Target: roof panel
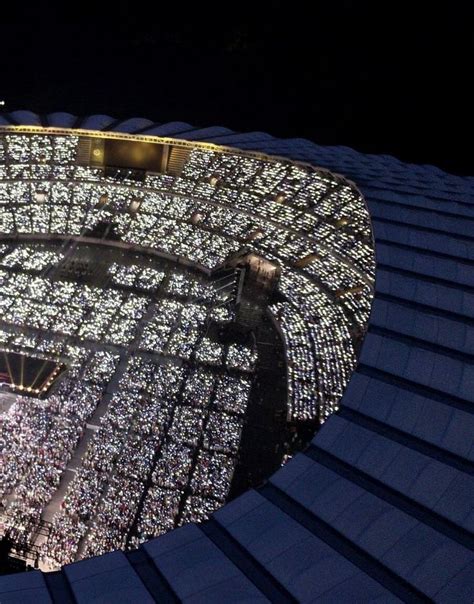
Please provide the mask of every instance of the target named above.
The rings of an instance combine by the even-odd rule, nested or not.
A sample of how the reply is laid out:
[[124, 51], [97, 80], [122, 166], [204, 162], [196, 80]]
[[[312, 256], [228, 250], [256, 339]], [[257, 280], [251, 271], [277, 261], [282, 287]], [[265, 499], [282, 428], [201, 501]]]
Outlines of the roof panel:
[[[73, 592], [75, 598], [78, 603], [96, 601], [107, 601], [125, 604], [134, 601], [139, 601], [145, 604], [154, 602], [154, 600], [145, 588], [123, 553], [117, 551], [111, 553], [81, 561], [64, 567], [64, 572]], [[107, 596], [104, 600], [104, 591]]]
[[18, 110], [10, 113], [9, 115], [12, 121], [20, 125], [29, 125], [40, 126], [41, 122], [40, 118], [37, 114], [30, 111], [24, 110]]
[[52, 604], [52, 600], [50, 596], [42, 573], [38, 571], [32, 572], [9, 575], [0, 576], [0, 601], [4, 604]]
[[102, 130], [111, 124], [116, 120], [110, 116], [98, 114], [89, 116], [83, 119], [79, 126], [81, 129], [96, 130]]
[[164, 536], [163, 539], [153, 540], [143, 546], [156, 566], [166, 579], [176, 594], [183, 601], [204, 602], [239, 602], [244, 601], [265, 602], [269, 601], [214, 544], [195, 525], [188, 525]]
[[64, 112], [55, 112], [47, 115], [48, 124], [53, 127], [68, 128], [72, 128], [78, 120], [77, 116]]
[[134, 118], [125, 120], [114, 126], [111, 130], [119, 132], [133, 133], [144, 128], [151, 127], [154, 123], [153, 121], [143, 118]]

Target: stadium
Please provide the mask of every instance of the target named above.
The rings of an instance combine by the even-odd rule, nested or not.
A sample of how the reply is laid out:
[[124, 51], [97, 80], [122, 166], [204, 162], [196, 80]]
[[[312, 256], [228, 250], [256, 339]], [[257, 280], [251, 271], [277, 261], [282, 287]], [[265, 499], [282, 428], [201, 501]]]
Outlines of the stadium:
[[0, 577], [1, 602], [167, 601], [220, 602], [249, 600], [278, 602], [341, 601], [470, 602], [474, 593], [473, 437], [473, 178], [453, 177], [433, 167], [404, 164], [389, 156], [367, 156], [343, 147], [321, 147], [303, 139], [280, 140], [259, 132], [239, 134], [220, 127], [198, 129], [181, 122], [158, 124], [138, 118], [121, 121], [100, 114], [82, 118], [64, 113], [41, 115], [19, 111], [0, 116], [0, 306], [0, 391], [2, 467], [1, 532], [10, 570], [39, 569]]

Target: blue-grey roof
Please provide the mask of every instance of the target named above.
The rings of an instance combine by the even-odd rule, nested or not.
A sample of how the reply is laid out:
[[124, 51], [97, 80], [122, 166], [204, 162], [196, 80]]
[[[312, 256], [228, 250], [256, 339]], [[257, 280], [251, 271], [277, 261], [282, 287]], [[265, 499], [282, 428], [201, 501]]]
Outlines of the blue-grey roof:
[[365, 196], [373, 221], [378, 266], [375, 297], [368, 331], [358, 366], [343, 398], [340, 411], [328, 419], [308, 448], [270, 478], [262, 488], [248, 492], [224, 507], [202, 525], [188, 525], [143, 545], [137, 552], [117, 552], [64, 567], [62, 571], [43, 575], [39, 572], [0, 577], [0, 602], [173, 602], [392, 602], [434, 601], [472, 604], [474, 595], [474, 178], [449, 175], [434, 167], [405, 164], [389, 156], [364, 155], [346, 147], [322, 147], [303, 139], [277, 139], [260, 132], [238, 134], [224, 128], [196, 128], [181, 122], [158, 124], [142, 119], [118, 121], [104, 115], [81, 118], [60, 112], [40, 117], [24, 110], [0, 116], [0, 123], [31, 124], [133, 132], [208, 141], [303, 160], [340, 173], [354, 180]]

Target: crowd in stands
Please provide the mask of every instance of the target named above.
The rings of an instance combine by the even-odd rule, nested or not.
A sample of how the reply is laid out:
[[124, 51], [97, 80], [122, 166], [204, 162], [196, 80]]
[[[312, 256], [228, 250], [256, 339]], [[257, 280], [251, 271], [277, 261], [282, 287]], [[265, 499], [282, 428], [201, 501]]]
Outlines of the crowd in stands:
[[[248, 346], [215, 342], [205, 333], [213, 312], [212, 302], [220, 299], [210, 281], [185, 273], [152, 270], [145, 266], [112, 264], [108, 268], [109, 282], [102, 288], [59, 278], [51, 266], [62, 260], [43, 244], [0, 248], [1, 305], [5, 308], [0, 345], [5, 351], [43, 351], [45, 358], [61, 356], [67, 365], [66, 376], [46, 400], [18, 397], [5, 414], [0, 430], [2, 457], [6, 470], [1, 477], [3, 529], [18, 543], [34, 542], [42, 516], [57, 489], [81, 440], [88, 444], [63, 496], [60, 508], [53, 517], [49, 537], [41, 546], [41, 564], [50, 569], [82, 557], [133, 545], [193, 518], [200, 521], [225, 501], [234, 474], [257, 352]], [[147, 339], [159, 331], [160, 324], [169, 330], [168, 344], [160, 348], [158, 362], [140, 355], [157, 354]], [[137, 353], [129, 354], [127, 346], [131, 339], [116, 338], [117, 327], [123, 328], [128, 318], [134, 321]], [[103, 408], [97, 426], [87, 427], [99, 405]], [[164, 519], [158, 512], [170, 501], [175, 502]], [[122, 373], [116, 371], [121, 358], [129, 359]], [[73, 322], [72, 314], [75, 308], [87, 310]], [[230, 320], [226, 311], [213, 318], [220, 322]], [[149, 322], [139, 323], [145, 309], [150, 311]], [[196, 331], [195, 341], [186, 336], [189, 329]], [[67, 315], [67, 328], [57, 321]], [[22, 270], [22, 259], [29, 264]]]
[[[282, 266], [282, 282], [292, 280], [312, 292], [312, 302], [296, 308], [295, 321], [304, 320], [307, 324], [332, 325], [327, 319], [319, 320], [310, 313], [310, 306], [325, 307], [332, 305], [342, 312], [330, 312], [330, 320], [335, 317], [347, 327], [340, 330], [343, 334], [363, 332], [369, 314], [374, 274], [374, 260], [369, 217], [361, 195], [352, 185], [329, 173], [290, 163], [196, 148], [190, 154], [179, 177], [162, 174], [148, 174], [143, 183], [106, 177], [101, 169], [74, 165], [78, 137], [7, 135], [0, 139], [4, 173], [0, 185], [0, 232], [86, 234], [101, 222], [109, 222], [123, 241], [141, 247], [156, 249], [212, 269], [245, 245]], [[329, 349], [320, 353], [333, 358], [339, 378], [342, 382], [354, 363], [346, 358], [347, 346], [332, 342], [337, 336], [337, 330], [331, 332], [320, 344], [328, 343]], [[138, 284], [139, 275], [124, 270], [112, 278], [148, 291], [159, 284], [160, 275], [144, 274], [143, 287]], [[289, 415], [294, 419], [303, 419], [315, 414], [315, 405], [300, 406], [306, 397], [302, 392], [298, 403], [290, 398]], [[196, 333], [191, 329], [175, 335], [174, 349], [185, 356], [191, 354], [183, 339], [195, 339]], [[125, 344], [133, 332], [133, 320], [112, 334], [112, 341]], [[307, 348], [305, 356], [312, 357], [308, 334], [290, 344], [296, 348]], [[300, 269], [297, 262], [312, 253], [314, 259]], [[136, 214], [129, 211], [131, 202], [138, 198], [141, 202]], [[163, 345], [163, 330], [160, 326], [156, 335], [158, 348]], [[210, 358], [204, 342], [202, 352], [203, 358]], [[291, 329], [286, 335], [294, 339], [297, 329]], [[295, 356], [289, 374], [298, 362]], [[282, 286], [281, 291], [286, 297], [288, 289]], [[294, 375], [293, 383], [301, 382]]]
[[[3, 415], [0, 429], [2, 517], [6, 532], [19, 542], [32, 539], [46, 507], [57, 489], [80, 441], [88, 444], [52, 523], [51, 533], [42, 547], [42, 560], [52, 567], [120, 547], [128, 547], [189, 521], [202, 521], [227, 499], [234, 471], [257, 357], [256, 350], [243, 344], [218, 342], [207, 330], [211, 321], [222, 323], [232, 320], [234, 309], [216, 304], [220, 297], [210, 282], [182, 270], [170, 271], [141, 263], [110, 263], [103, 286], [62, 278], [53, 270], [67, 258], [66, 247], [9, 240], [12, 236], [55, 235], [69, 241], [74, 237], [92, 237], [99, 227], [136, 251], [154, 251], [174, 260], [184, 259], [210, 273], [241, 249], [252, 250], [281, 266], [280, 300], [268, 309], [285, 342], [288, 380], [288, 420], [324, 420], [336, 409], [355, 363], [354, 334], [364, 331], [370, 309], [374, 275], [374, 254], [369, 216], [360, 193], [352, 185], [326, 172], [286, 162], [196, 148], [190, 154], [179, 177], [148, 173], [143, 182], [108, 177], [102, 169], [75, 164], [79, 137], [15, 134], [0, 135], [0, 233], [6, 236], [0, 247], [0, 346], [5, 350], [33, 351], [48, 358], [60, 355], [67, 359], [68, 372], [46, 402], [19, 396]], [[88, 422], [100, 406], [104, 410], [91, 436]]]
[[[78, 557], [96, 555], [120, 547], [132, 547], [144, 540], [167, 531], [185, 521], [202, 519], [224, 502], [229, 490], [238, 457], [238, 451], [251, 382], [244, 372], [231, 378], [223, 373], [211, 373], [199, 366], [190, 370], [177, 365], [159, 365], [136, 356], [130, 360], [97, 430], [90, 441], [78, 472], [68, 487], [62, 507], [54, 517], [50, 538], [43, 546], [43, 562], [52, 567], [69, 562]], [[237, 396], [232, 395], [236, 386]]]
[[58, 487], [62, 475], [84, 433], [87, 420], [97, 407], [114, 372], [118, 360], [116, 356], [105, 351], [93, 352], [82, 348], [66, 346], [64, 352], [67, 356], [70, 369], [68, 377], [61, 382], [58, 389], [45, 401], [27, 397], [17, 397], [7, 412], [3, 414], [0, 429], [2, 472], [0, 476], [0, 498], [3, 508], [8, 514], [6, 530], [14, 540], [21, 543], [29, 540], [40, 519], [43, 509]]

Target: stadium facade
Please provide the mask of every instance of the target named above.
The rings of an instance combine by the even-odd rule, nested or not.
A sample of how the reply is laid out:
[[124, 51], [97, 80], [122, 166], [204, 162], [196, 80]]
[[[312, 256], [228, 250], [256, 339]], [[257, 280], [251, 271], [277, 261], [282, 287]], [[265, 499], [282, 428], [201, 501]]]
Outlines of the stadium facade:
[[[363, 155], [347, 148], [324, 148], [302, 139], [280, 140], [259, 132], [239, 134], [223, 128], [196, 129], [185, 123], [156, 124], [142, 119], [119, 121], [104, 115], [81, 118], [62, 113], [41, 116], [28, 112], [16, 112], [0, 117], [4, 135], [47, 135], [57, 128], [103, 132], [104, 136], [86, 133], [92, 140], [113, 139], [115, 133], [204, 142], [254, 153], [256, 160], [265, 154], [322, 167], [317, 177], [332, 180], [328, 191], [348, 193], [340, 198], [350, 210], [336, 216], [332, 205], [330, 223], [337, 236], [321, 232], [321, 241], [330, 240], [326, 256], [300, 248], [291, 256], [295, 275], [313, 270], [321, 277], [331, 249], [339, 248], [345, 232], [351, 232], [351, 241], [368, 242], [362, 193], [371, 216], [376, 252], [375, 294], [358, 364], [341, 401], [331, 385], [314, 384], [330, 407], [318, 420], [325, 422], [309, 446], [256, 489], [252, 489], [220, 509], [202, 524], [188, 524], [141, 545], [136, 551], [117, 551], [63, 566], [61, 571], [49, 573], [33, 572], [0, 577], [1, 602], [174, 601], [213, 602], [254, 600], [278, 602], [335, 601], [471, 602], [474, 594], [473, 481], [473, 362], [474, 278], [473, 269], [474, 179], [451, 176], [431, 167], [407, 165], [391, 157]], [[336, 256], [351, 274], [357, 274], [360, 282], [331, 285], [330, 274], [318, 290], [346, 309], [338, 325], [346, 326], [351, 338], [337, 337], [350, 345], [362, 339], [372, 293], [371, 251], [352, 258], [350, 245], [346, 257]], [[270, 201], [284, 217], [288, 193], [277, 191]], [[306, 418], [308, 397], [302, 396], [292, 410], [295, 420]], [[287, 375], [296, 392], [309, 382], [296, 371]], [[139, 212], [141, 200], [134, 195], [128, 201], [128, 214]], [[6, 223], [16, 246], [23, 229]], [[41, 204], [50, 191], [36, 187], [36, 201]], [[208, 187], [215, 187], [222, 176], [206, 174]], [[99, 161], [103, 148], [91, 146], [87, 153]], [[258, 243], [257, 231], [269, 227], [255, 227], [248, 243]], [[20, 167], [17, 180], [35, 180]], [[127, 177], [152, 158], [140, 158]], [[302, 354], [295, 354], [289, 366], [297, 369]], [[191, 217], [196, 224], [207, 218], [195, 211]], [[48, 374], [61, 373], [59, 364]], [[285, 309], [277, 308], [280, 322]], [[177, 152], [174, 166], [183, 160]], [[201, 256], [191, 261], [206, 264]], [[340, 409], [325, 420], [338, 404]], [[344, 352], [331, 358], [344, 359]]]

